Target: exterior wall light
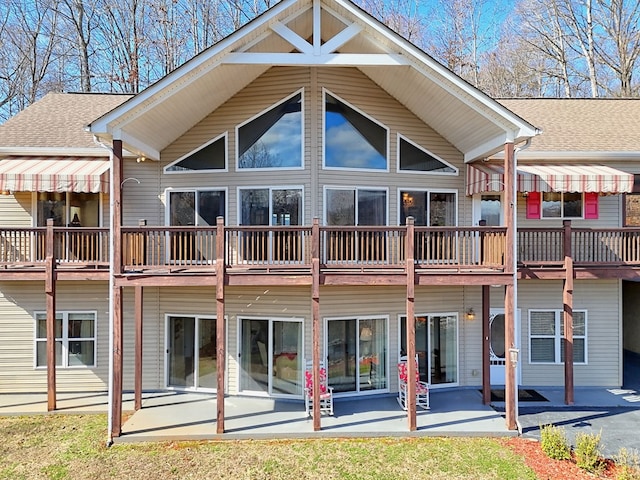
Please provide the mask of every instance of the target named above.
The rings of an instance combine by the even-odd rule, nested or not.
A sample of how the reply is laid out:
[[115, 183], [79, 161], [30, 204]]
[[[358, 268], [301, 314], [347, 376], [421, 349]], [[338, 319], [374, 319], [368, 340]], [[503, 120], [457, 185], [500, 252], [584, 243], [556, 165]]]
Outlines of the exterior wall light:
[[466, 320], [471, 321], [475, 320], [475, 313], [473, 309], [474, 308], [469, 308], [465, 316]]

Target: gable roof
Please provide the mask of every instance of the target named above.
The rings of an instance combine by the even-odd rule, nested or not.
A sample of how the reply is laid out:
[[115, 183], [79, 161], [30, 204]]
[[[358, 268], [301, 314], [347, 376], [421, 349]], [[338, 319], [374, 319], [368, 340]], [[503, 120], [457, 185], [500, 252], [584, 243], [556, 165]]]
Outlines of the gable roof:
[[36, 154], [53, 155], [76, 154], [91, 155], [90, 151], [95, 151], [104, 156], [106, 152], [94, 143], [92, 133], [85, 130], [85, 126], [93, 119], [109, 111], [131, 97], [131, 95], [70, 93], [49, 93], [41, 99], [0, 125], [0, 154]]
[[519, 158], [540, 157], [542, 152], [545, 158], [587, 157], [592, 158], [603, 157], [610, 158], [619, 157], [623, 158], [640, 157], [640, 99], [560, 99], [539, 98], [535, 99], [502, 99], [498, 101], [542, 129], [543, 134], [533, 138], [530, 147], [520, 153]]
[[264, 13], [215, 45], [204, 51], [121, 106], [91, 123], [90, 131], [108, 140], [114, 138], [122, 140], [127, 150], [158, 160], [162, 150], [273, 65], [290, 65], [338, 68], [342, 66], [356, 67], [461, 151], [468, 161], [501, 149], [506, 141], [520, 141], [537, 134], [534, 127], [457, 76], [426, 54], [348, 0], [283, 0]]

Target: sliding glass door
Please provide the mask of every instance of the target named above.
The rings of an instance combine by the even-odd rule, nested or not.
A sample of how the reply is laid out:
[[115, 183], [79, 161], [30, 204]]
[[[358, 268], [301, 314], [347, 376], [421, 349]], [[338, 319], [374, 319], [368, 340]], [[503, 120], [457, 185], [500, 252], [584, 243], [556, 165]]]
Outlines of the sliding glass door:
[[[415, 315], [416, 341], [416, 354], [418, 358], [418, 368], [421, 380], [435, 385], [446, 384], [458, 384], [458, 327], [457, 314], [445, 314], [443, 315]], [[400, 356], [405, 356], [407, 350], [406, 317], [400, 316]]]
[[299, 319], [277, 319], [243, 318], [240, 322], [240, 390], [245, 393], [258, 394], [273, 396], [301, 396], [303, 389], [303, 372], [305, 367], [302, 347], [303, 337], [303, 322]]
[[387, 363], [387, 318], [381, 318], [361, 317], [363, 318], [328, 319], [326, 323], [326, 336], [328, 371], [328, 384], [334, 387], [334, 392], [358, 392], [383, 390], [388, 388]]
[[167, 316], [167, 386], [180, 389], [215, 390], [217, 386], [217, 366], [216, 351], [217, 347], [216, 328], [216, 318], [211, 318], [184, 316]]

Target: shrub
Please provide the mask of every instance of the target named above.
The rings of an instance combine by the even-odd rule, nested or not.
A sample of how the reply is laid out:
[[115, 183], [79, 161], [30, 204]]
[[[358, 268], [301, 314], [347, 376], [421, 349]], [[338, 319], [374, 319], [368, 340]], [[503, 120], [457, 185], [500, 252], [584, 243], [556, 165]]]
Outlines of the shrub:
[[617, 474], [616, 476], [617, 480], [640, 480], [640, 456], [636, 450], [628, 450], [624, 447], [619, 450], [618, 455], [614, 456], [614, 461], [616, 462], [617, 470]]
[[552, 425], [545, 425], [541, 427], [541, 449], [549, 458], [560, 460], [569, 460], [571, 457], [571, 450], [566, 438], [565, 433], [563, 428]]
[[576, 435], [575, 459], [577, 466], [589, 472], [595, 473], [600, 472], [604, 469], [605, 465], [599, 447], [600, 447], [601, 433], [596, 434], [590, 433], [580, 433]]

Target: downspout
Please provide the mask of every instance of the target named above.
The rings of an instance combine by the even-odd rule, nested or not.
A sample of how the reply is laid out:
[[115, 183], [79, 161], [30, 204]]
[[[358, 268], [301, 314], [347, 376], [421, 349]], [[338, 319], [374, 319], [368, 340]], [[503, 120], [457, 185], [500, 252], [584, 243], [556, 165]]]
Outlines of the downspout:
[[[523, 145], [514, 149], [513, 198], [513, 210], [512, 208], [514, 236], [513, 237], [513, 277], [514, 317], [519, 324], [521, 319], [517, 315], [518, 311], [518, 262], [517, 258], [518, 248], [517, 215], [518, 174], [517, 170], [518, 162], [518, 153], [528, 148], [531, 143], [531, 138], [528, 138]], [[518, 372], [521, 367], [521, 359], [519, 358], [516, 366], [515, 379], [515, 419], [517, 428], [519, 435], [522, 435], [522, 427], [519, 421], [519, 385]], [[520, 343], [520, 338], [517, 338], [515, 343], [514, 348]], [[518, 337], [521, 337], [521, 329], [518, 329]], [[521, 355], [518, 351], [518, 357]]]
[[109, 332], [109, 357], [108, 386], [108, 394], [107, 417], [108, 421], [107, 436], [107, 446], [113, 445], [112, 428], [112, 418], [111, 411], [113, 407], [113, 393], [112, 389], [114, 365], [113, 362], [114, 353], [113, 330], [113, 319], [114, 315], [112, 302], [113, 294], [113, 278], [114, 272], [113, 268], [114, 250], [115, 247], [114, 242], [113, 226], [114, 222], [113, 216], [114, 206], [114, 195], [113, 156], [113, 151], [112, 147], [100, 141], [97, 135], [93, 135], [93, 140], [98, 146], [109, 151], [110, 166], [109, 173], [109, 228], [110, 232], [109, 237], [109, 286], [108, 290], [109, 306], [108, 314]]

